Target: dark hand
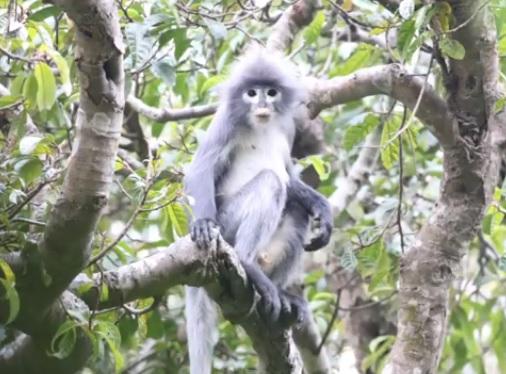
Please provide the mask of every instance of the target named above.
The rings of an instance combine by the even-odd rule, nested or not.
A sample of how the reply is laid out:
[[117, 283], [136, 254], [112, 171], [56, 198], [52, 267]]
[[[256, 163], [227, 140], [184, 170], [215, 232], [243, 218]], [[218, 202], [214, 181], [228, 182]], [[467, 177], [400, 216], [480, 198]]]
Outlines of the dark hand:
[[313, 205], [311, 215], [310, 229], [311, 237], [309, 243], [305, 243], [304, 249], [307, 251], [314, 251], [323, 247], [329, 243], [332, 231], [333, 223], [331, 208], [327, 201]]
[[204, 249], [209, 248], [212, 241], [218, 238], [219, 234], [219, 227], [215, 221], [211, 219], [207, 218], [197, 219], [192, 225], [190, 230], [190, 234], [191, 238], [196, 244], [199, 249]]

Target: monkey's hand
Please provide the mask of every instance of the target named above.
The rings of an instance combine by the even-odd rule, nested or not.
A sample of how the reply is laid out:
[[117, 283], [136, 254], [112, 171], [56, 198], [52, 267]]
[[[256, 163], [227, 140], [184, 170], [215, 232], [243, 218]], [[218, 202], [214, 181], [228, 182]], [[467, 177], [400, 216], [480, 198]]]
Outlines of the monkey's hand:
[[319, 201], [312, 206], [310, 214], [311, 215], [310, 228], [310, 238], [309, 243], [305, 243], [304, 248], [307, 251], [314, 251], [323, 247], [329, 243], [332, 231], [333, 223], [332, 212], [330, 206], [326, 200], [324, 201]]
[[197, 219], [192, 225], [190, 230], [190, 234], [191, 238], [196, 244], [199, 249], [204, 249], [208, 248], [213, 240], [217, 239], [220, 233], [218, 224], [214, 220], [207, 218], [203, 218], [201, 219]]

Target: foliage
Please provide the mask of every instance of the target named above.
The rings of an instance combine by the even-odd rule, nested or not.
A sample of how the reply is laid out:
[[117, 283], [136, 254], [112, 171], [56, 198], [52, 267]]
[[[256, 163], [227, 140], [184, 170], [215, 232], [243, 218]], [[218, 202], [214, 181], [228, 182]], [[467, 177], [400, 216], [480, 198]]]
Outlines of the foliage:
[[[367, 296], [377, 301], [395, 293], [398, 287], [398, 258], [428, 216], [437, 196], [442, 172], [441, 154], [432, 134], [398, 104], [377, 96], [354, 102], [324, 112], [326, 150], [324, 156], [311, 156], [301, 161], [301, 165], [314, 167], [322, 180], [320, 191], [331, 196], [354, 162], [368, 133], [381, 129], [380, 163], [337, 221], [334, 237], [325, 261], [314, 259], [319, 268], [306, 274], [306, 294], [319, 328], [324, 331], [331, 319], [337, 292], [331, 270], [357, 271], [364, 280]], [[56, 7], [39, 0], [0, 1], [0, 82], [7, 90], [0, 96], [0, 252], [31, 251], [42, 234], [48, 214], [57, 199], [65, 164], [74, 144], [79, 95], [74, 48], [75, 26]], [[213, 88], [225, 78], [234, 59], [251, 39], [266, 41], [273, 20], [291, 1], [275, 0], [267, 11], [248, 1], [121, 0], [120, 18], [127, 47], [125, 64], [128, 92], [153, 107], [183, 108], [217, 101]], [[161, 250], [187, 233], [186, 203], [181, 186], [182, 175], [210, 118], [160, 123], [139, 116], [140, 125], [124, 127], [120, 153], [115, 164], [115, 180], [109, 204], [92, 241], [94, 256], [112, 243], [112, 250], [96, 265], [84, 269], [88, 275], [138, 260], [152, 250]], [[340, 10], [327, 0], [310, 25], [294, 41], [291, 57], [307, 75], [331, 78], [350, 74], [361, 68], [392, 61], [405, 63], [414, 74], [426, 74], [429, 63], [423, 51], [435, 39], [443, 56], [459, 60], [465, 57], [464, 47], [448, 33], [452, 9], [445, 2], [429, 5], [403, 0], [398, 13], [391, 13], [372, 0], [344, 1]], [[476, 373], [506, 372], [506, 327], [504, 278], [506, 274], [506, 191], [498, 187], [494, 203], [485, 216], [480, 237], [472, 245], [462, 277], [453, 287], [451, 314], [440, 373], [456, 373], [466, 369]], [[134, 313], [149, 306], [153, 300], [139, 300], [126, 307], [98, 315], [70, 316], [52, 339], [51, 354], [60, 358], [67, 357], [76, 341], [76, 329], [83, 329], [93, 342], [94, 354], [88, 365], [89, 372], [149, 372], [153, 373], [184, 372], [187, 360], [183, 329], [183, 291], [180, 287], [169, 290], [159, 305], [145, 313]], [[221, 341], [217, 348], [215, 372], [243, 372], [254, 367], [257, 359], [245, 334], [226, 321], [220, 325]], [[8, 326], [20, 307], [13, 274], [6, 263], [0, 262], [0, 297], [9, 300], [9, 318], [0, 329], [0, 344], [13, 339]], [[386, 334], [373, 341], [362, 367], [380, 369], [394, 338]], [[492, 1], [497, 23], [501, 56], [506, 49], [506, 2]], [[336, 323], [327, 343], [333, 356], [343, 350], [343, 324]], [[350, 31], [349, 23], [364, 30], [366, 36], [356, 41], [336, 41], [335, 32]], [[442, 79], [433, 68], [431, 79], [440, 88]], [[442, 29], [436, 32], [430, 24], [436, 18]], [[384, 43], [395, 32], [398, 43]], [[107, 287], [101, 288], [101, 299], [107, 299]], [[400, 202], [400, 182], [405, 187]], [[503, 98], [495, 110], [505, 107]], [[402, 241], [398, 226], [404, 227]]]

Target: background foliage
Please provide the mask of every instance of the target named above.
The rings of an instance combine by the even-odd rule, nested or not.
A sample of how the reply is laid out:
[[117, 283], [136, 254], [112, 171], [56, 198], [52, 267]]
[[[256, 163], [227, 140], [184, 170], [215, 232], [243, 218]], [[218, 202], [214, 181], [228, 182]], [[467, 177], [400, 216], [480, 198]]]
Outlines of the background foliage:
[[[320, 191], [329, 196], [335, 191], [360, 152], [367, 134], [380, 132], [379, 162], [346, 210], [337, 216], [332, 245], [308, 260], [305, 293], [322, 333], [327, 328], [340, 293], [333, 274], [344, 271], [358, 271], [370, 302], [386, 304], [387, 320], [395, 322], [398, 258], [428, 215], [437, 197], [442, 168], [441, 154], [433, 136], [401, 105], [379, 96], [336, 107], [321, 114], [325, 124], [325, 148], [323, 154], [300, 161], [302, 165], [313, 164], [321, 177]], [[38, 1], [0, 1], [0, 81], [3, 86], [0, 101], [0, 251], [33, 251], [50, 209], [58, 195], [58, 186], [75, 137], [75, 122], [79, 92], [73, 53], [74, 26], [57, 7]], [[231, 64], [249, 40], [265, 41], [274, 20], [290, 3], [283, 1], [218, 1], [121, 0], [121, 22], [127, 47], [126, 59], [127, 93], [156, 108], [179, 108], [216, 102], [212, 89], [225, 78]], [[210, 117], [163, 123], [152, 121], [127, 108], [111, 199], [93, 240], [93, 254], [106, 253], [86, 269], [89, 274], [113, 268], [145, 256], [148, 251], [161, 250], [188, 231], [180, 180]], [[349, 74], [363, 67], [394, 61], [404, 63], [412, 73], [423, 76], [442, 91], [441, 72], [427, 52], [435, 35], [428, 22], [435, 16], [447, 31], [450, 8], [444, 1], [431, 6], [412, 0], [402, 1], [398, 13], [391, 13], [372, 0], [326, 1], [309, 26], [296, 39], [289, 55], [304, 74], [328, 78]], [[494, 204], [488, 210], [481, 231], [465, 261], [461, 279], [454, 283], [450, 323], [440, 373], [481, 373], [506, 372], [506, 318], [505, 313], [506, 237], [504, 189], [497, 188]], [[173, 288], [166, 295], [95, 315], [78, 314], [70, 316], [53, 340], [53, 354], [64, 358], [75, 343], [76, 329], [84, 329], [93, 338], [95, 353], [88, 366], [94, 372], [183, 372], [187, 364], [183, 316], [183, 288]], [[228, 322], [221, 322], [215, 365], [217, 372], [235, 372], [255, 366], [255, 355], [245, 335]], [[10, 318], [0, 330], [0, 345], [14, 338], [8, 326], [19, 308], [14, 275], [6, 263], [0, 262], [0, 284], [10, 304]], [[348, 365], [350, 356], [341, 319], [350, 311], [342, 310], [326, 342], [332, 356], [335, 365]], [[380, 335], [371, 342], [363, 367], [380, 370], [394, 336]], [[506, 1], [496, 0], [491, 2], [496, 18], [501, 56], [506, 52]], [[463, 57], [465, 49], [447, 33], [440, 42], [442, 53], [457, 60]], [[101, 297], [107, 297], [107, 288], [101, 289]]]

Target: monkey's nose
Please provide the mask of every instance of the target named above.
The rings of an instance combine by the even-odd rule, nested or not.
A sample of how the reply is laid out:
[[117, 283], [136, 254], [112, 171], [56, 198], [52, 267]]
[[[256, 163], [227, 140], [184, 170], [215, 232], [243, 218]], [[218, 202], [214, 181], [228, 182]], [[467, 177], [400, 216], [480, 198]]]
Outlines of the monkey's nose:
[[267, 119], [270, 117], [271, 113], [270, 109], [266, 108], [258, 108], [254, 111], [254, 115], [260, 119]]

